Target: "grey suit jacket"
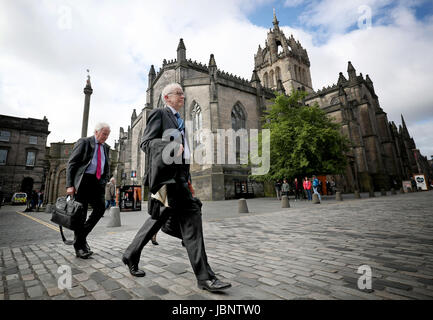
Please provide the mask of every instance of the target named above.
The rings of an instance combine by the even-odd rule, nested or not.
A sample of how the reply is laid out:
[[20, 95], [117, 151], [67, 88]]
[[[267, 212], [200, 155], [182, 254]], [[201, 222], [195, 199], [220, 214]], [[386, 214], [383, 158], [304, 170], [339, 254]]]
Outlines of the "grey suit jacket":
[[[93, 155], [95, 148], [95, 140], [94, 136], [90, 136], [92, 137], [81, 138], [76, 142], [73, 149], [68, 161], [66, 173], [66, 187], [74, 187], [78, 191], [81, 181], [86, 169], [90, 164], [92, 160]], [[110, 169], [109, 166], [109, 151], [110, 147], [104, 143], [105, 162], [104, 171], [101, 177], [100, 182], [102, 185], [108, 182]]]

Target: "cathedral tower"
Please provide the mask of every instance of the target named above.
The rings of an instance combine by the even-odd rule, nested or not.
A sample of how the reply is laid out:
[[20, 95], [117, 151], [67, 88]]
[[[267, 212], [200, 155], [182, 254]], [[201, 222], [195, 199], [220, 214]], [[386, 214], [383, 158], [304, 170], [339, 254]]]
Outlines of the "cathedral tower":
[[295, 90], [300, 89], [309, 92], [313, 92], [310, 70], [310, 63], [307, 52], [298, 41], [295, 40], [292, 34], [288, 40], [281, 29], [274, 10], [273, 27], [268, 33], [264, 48], [262, 49], [260, 45], [254, 58], [255, 62], [255, 68], [263, 86], [273, 90], [277, 90], [280, 80], [285, 92], [288, 94]]

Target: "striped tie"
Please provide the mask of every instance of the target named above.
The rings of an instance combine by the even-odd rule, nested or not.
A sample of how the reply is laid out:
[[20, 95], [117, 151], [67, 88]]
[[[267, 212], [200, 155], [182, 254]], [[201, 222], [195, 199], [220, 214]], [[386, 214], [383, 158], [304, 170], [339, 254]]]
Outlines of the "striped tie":
[[182, 118], [181, 118], [179, 113], [177, 112], [176, 111], [175, 116], [177, 119], [178, 126], [178, 130], [183, 131], [184, 129], [184, 122]]

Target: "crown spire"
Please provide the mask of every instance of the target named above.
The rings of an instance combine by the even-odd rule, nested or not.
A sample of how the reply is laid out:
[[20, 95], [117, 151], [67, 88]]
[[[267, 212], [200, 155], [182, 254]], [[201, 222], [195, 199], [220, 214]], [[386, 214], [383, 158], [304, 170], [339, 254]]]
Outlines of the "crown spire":
[[279, 20], [278, 22], [276, 15], [276, 11], [274, 7], [273, 9], [273, 22], [274, 28], [278, 28], [279, 24]]

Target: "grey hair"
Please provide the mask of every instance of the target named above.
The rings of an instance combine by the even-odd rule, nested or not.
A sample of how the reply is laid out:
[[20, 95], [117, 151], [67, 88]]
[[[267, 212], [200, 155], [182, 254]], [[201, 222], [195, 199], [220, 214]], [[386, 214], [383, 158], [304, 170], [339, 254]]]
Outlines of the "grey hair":
[[170, 83], [164, 87], [162, 91], [161, 96], [162, 101], [165, 101], [164, 97], [170, 93], [172, 93], [175, 89], [179, 89], [183, 90], [180, 84], [176, 83]]
[[98, 123], [95, 126], [95, 132], [97, 132], [104, 128], [108, 128], [111, 132], [111, 130], [110, 126], [106, 123], [102, 122]]

